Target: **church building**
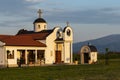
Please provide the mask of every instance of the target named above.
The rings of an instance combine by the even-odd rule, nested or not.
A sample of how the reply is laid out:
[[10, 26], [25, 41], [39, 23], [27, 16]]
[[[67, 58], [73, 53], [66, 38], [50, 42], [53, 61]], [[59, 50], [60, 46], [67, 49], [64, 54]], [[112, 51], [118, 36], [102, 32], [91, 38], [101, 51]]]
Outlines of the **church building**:
[[39, 8], [38, 14], [39, 12], [39, 16], [33, 23], [34, 30], [33, 31], [29, 31], [24, 29], [19, 30], [17, 34], [15, 35], [0, 35], [0, 66], [7, 67], [16, 67], [20, 64], [25, 65], [35, 65], [33, 66], [41, 65], [58, 64], [64, 63], [69, 64], [70, 64], [73, 62], [72, 57], [73, 57], [72, 52], [73, 34], [73, 31], [69, 24], [67, 22], [67, 24], [63, 29], [60, 27], [54, 27], [53, 29], [49, 29], [47, 28], [47, 24], [46, 20], [41, 17], [42, 12]]

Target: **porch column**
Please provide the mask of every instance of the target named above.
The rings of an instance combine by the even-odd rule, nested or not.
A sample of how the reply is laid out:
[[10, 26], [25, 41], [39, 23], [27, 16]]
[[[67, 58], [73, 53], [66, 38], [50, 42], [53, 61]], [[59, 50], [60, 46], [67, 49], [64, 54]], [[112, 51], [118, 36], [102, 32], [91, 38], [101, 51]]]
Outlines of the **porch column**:
[[25, 52], [25, 64], [28, 64], [28, 54], [26, 49]]
[[37, 50], [35, 50], [35, 63], [37, 63]]
[[64, 46], [64, 42], [62, 45], [62, 62], [63, 60], [65, 64], [65, 52], [64, 48], [65, 50]]
[[81, 64], [84, 64], [84, 53], [83, 52], [79, 54], [81, 54]]
[[66, 62], [65, 57], [65, 41], [63, 44], [64, 49], [63, 47], [63, 51], [64, 55], [63, 54], [64, 58], [64, 64]]
[[70, 50], [71, 48], [70, 52], [71, 60], [70, 58], [71, 61], [69, 62], [73, 63], [73, 53], [72, 46], [72, 42], [70, 42], [70, 48], [71, 46]]

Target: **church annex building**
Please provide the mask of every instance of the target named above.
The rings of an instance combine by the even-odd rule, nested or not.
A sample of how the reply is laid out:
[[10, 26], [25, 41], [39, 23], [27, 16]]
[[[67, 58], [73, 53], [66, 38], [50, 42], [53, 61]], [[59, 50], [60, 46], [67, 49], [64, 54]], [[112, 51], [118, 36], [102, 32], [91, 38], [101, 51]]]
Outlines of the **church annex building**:
[[39, 19], [38, 17], [33, 23], [34, 27], [34, 30], [32, 31], [25, 30], [23, 29], [19, 30], [17, 34], [15, 35], [0, 35], [0, 66], [7, 67], [16, 67], [19, 65], [17, 64], [28, 65], [38, 65], [51, 64], [68, 63], [68, 64], [72, 63], [72, 50], [73, 36], [73, 32], [69, 24], [63, 29], [60, 27], [55, 27], [52, 29], [47, 29], [47, 23], [41, 16], [41, 10], [38, 11], [39, 15]]

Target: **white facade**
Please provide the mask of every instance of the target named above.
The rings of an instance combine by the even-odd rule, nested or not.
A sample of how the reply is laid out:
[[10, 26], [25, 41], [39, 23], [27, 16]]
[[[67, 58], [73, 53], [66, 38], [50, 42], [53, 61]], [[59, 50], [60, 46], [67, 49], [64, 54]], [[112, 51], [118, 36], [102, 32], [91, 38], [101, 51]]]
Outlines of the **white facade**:
[[[71, 38], [73, 38], [73, 34], [72, 29], [68, 26], [64, 28], [67, 30], [68, 29], [70, 29], [71, 33], [70, 31], [71, 35], [70, 34], [68, 38], [68, 36], [67, 37], [66, 30], [65, 33], [63, 29], [62, 33], [60, 32], [61, 35], [57, 35], [60, 34], [58, 32], [62, 29], [59, 27], [55, 27], [53, 33], [50, 34], [46, 39], [46, 46], [47, 44], [46, 53], [46, 63], [51, 63], [49, 64], [54, 63], [72, 63], [72, 43], [73, 39]], [[60, 56], [60, 61], [56, 62], [57, 53], [55, 52], [59, 51], [60, 53], [59, 52]], [[61, 36], [62, 34], [62, 38]], [[69, 38], [70, 37], [70, 40]], [[69, 39], [66, 39], [67, 38]]]

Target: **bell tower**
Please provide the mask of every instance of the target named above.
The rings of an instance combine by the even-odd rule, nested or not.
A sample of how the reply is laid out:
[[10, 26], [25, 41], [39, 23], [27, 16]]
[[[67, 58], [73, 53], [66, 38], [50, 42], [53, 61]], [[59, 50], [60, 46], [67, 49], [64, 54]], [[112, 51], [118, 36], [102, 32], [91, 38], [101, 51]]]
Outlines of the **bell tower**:
[[34, 32], [39, 32], [43, 30], [46, 30], [47, 28], [47, 23], [42, 17], [42, 12], [40, 8], [38, 11], [38, 18], [33, 22], [34, 26]]
[[65, 47], [64, 52], [68, 54], [64, 57], [68, 58], [67, 57], [71, 58], [67, 61], [65, 62], [68, 63], [73, 63], [73, 59], [72, 61], [73, 57], [73, 54], [72, 56], [73, 51], [72, 51], [73, 37], [73, 31], [70, 25], [69, 26], [69, 22], [67, 22], [67, 26], [64, 28], [63, 33], [64, 47]]

